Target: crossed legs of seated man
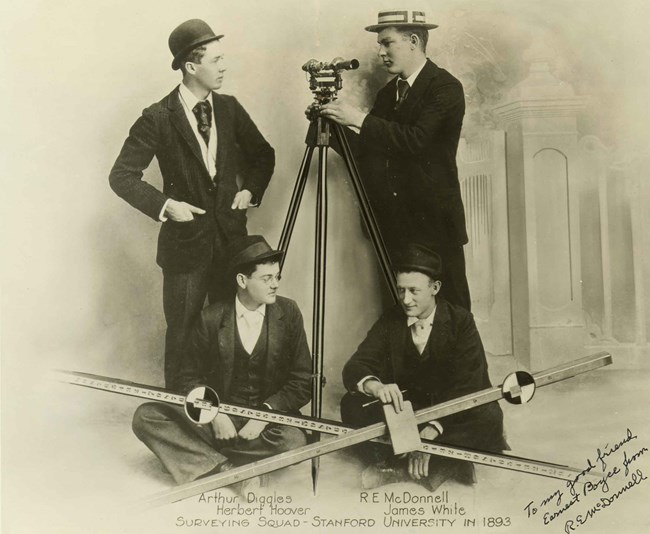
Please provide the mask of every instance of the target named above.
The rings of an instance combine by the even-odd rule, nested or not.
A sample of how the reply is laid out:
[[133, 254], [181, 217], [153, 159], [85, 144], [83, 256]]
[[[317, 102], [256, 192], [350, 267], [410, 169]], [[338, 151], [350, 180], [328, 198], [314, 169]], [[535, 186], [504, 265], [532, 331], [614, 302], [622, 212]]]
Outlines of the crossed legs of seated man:
[[280, 425], [268, 424], [240, 417], [221, 414], [210, 424], [198, 425], [189, 420], [181, 407], [152, 402], [141, 405], [134, 416], [133, 429], [138, 438], [145, 443], [158, 458], [177, 483], [182, 484], [241, 465], [306, 445], [306, 435], [299, 429]]
[[[278, 296], [280, 251], [273, 250], [261, 236], [245, 236], [234, 242], [228, 256], [232, 259], [229, 269], [236, 284], [236, 297], [205, 307], [191, 331], [179, 373], [177, 390], [186, 392], [200, 385], [213, 387], [223, 402], [295, 413], [310, 400], [311, 357], [307, 344], [301, 313], [294, 301]], [[188, 420], [181, 409], [157, 403], [147, 403], [138, 408], [134, 416], [133, 429], [136, 435], [156, 454], [178, 483], [184, 483], [235, 465], [241, 465], [304, 445], [306, 441], [304, 433], [298, 429], [220, 414], [208, 425], [198, 426]]]
[[[469, 485], [475, 482], [474, 472], [472, 464], [458, 460], [431, 455], [418, 451], [395, 456], [390, 446], [369, 442], [357, 445], [356, 452], [364, 464], [361, 482], [363, 489], [370, 489], [386, 484], [411, 480], [434, 492], [446, 479]], [[361, 427], [384, 421], [384, 416], [381, 403], [366, 404], [375, 399], [369, 395], [357, 393], [347, 393], [341, 401], [341, 415], [343, 421], [356, 427]], [[418, 429], [421, 439], [440, 441], [440, 427], [435, 424], [419, 424]], [[415, 411], [427, 406], [410, 398], [407, 394], [395, 403], [398, 407], [402, 398], [411, 401]], [[395, 387], [394, 391], [399, 393], [399, 388]], [[389, 384], [387, 389], [396, 384]]]

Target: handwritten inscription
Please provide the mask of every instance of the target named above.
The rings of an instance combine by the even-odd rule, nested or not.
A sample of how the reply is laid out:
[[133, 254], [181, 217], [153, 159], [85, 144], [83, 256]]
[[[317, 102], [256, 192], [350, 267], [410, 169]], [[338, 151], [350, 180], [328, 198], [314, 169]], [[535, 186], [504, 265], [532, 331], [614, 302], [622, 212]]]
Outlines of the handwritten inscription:
[[523, 508], [528, 518], [539, 517], [544, 525], [550, 525], [559, 520], [564, 522], [563, 530], [566, 534], [570, 534], [586, 523], [601, 511], [613, 505], [628, 492], [646, 480], [646, 476], [636, 462], [648, 452], [648, 448], [639, 444], [639, 437], [628, 428], [623, 438], [611, 445], [607, 443], [603, 448], [598, 447], [593, 458], [586, 458], [584, 469], [562, 487], [538, 501], [531, 501]]

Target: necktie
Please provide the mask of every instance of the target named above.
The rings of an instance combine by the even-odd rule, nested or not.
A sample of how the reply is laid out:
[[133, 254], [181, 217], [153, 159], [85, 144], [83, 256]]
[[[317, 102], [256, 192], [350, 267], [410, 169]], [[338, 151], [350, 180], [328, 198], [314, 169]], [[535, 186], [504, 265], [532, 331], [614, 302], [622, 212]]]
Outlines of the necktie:
[[406, 80], [398, 79], [397, 84], [397, 89], [399, 98], [395, 106], [396, 110], [400, 108], [406, 99], [410, 86]]
[[192, 110], [197, 120], [198, 130], [205, 142], [206, 146], [209, 144], [212, 114], [212, 109], [210, 103], [207, 101], [199, 101]]
[[412, 338], [415, 345], [421, 355], [428, 341], [428, 333], [426, 329], [427, 323], [427, 319], [421, 319], [411, 325]]

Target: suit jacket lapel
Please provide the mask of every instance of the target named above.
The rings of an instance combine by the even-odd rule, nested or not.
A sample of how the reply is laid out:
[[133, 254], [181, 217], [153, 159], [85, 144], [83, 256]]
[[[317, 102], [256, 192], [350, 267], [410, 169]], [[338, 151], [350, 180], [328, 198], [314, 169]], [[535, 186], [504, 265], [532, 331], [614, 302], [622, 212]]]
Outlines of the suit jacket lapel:
[[406, 99], [396, 113], [399, 116], [407, 116], [413, 109], [417, 107], [419, 102], [426, 92], [431, 80], [437, 75], [438, 68], [434, 63], [427, 59], [425, 64], [422, 70], [417, 77], [412, 87], [410, 88]]
[[219, 328], [219, 334], [218, 338], [219, 348], [220, 367], [222, 372], [224, 393], [227, 396], [230, 390], [233, 368], [234, 368], [235, 334], [236, 322], [235, 317], [234, 300], [225, 305]]
[[375, 103], [373, 110], [374, 114], [381, 118], [387, 119], [391, 119], [395, 113], [394, 109], [396, 102], [397, 78], [395, 78], [377, 94], [377, 100]]
[[281, 350], [283, 343], [285, 326], [284, 319], [284, 313], [281, 307], [276, 303], [267, 306], [267, 318], [268, 340], [267, 350], [266, 369], [265, 377], [267, 381], [271, 379], [273, 369], [281, 355]]
[[187, 144], [205, 172], [206, 178], [210, 178], [203, 159], [198, 141], [189, 123], [182, 104], [180, 100], [180, 95], [177, 87], [170, 95], [168, 106], [171, 111], [171, 122], [177, 129]]
[[441, 355], [441, 351], [446, 344], [449, 336], [450, 326], [450, 318], [448, 304], [443, 300], [439, 300], [436, 309], [432, 329], [427, 345], [428, 350], [431, 358], [439, 359]]
[[268, 336], [265, 379], [267, 385], [271, 381], [273, 374], [273, 370], [277, 363], [281, 355], [281, 351], [283, 344], [285, 326], [284, 317], [284, 313], [281, 307], [276, 303], [268, 305], [266, 309], [267, 331]]
[[219, 134], [220, 130], [223, 126], [224, 110], [222, 102], [218, 95], [213, 92], [212, 94], [213, 110], [213, 118], [217, 134], [217, 144], [216, 167], [216, 174], [214, 178], [215, 182], [222, 176], [223, 170], [223, 166], [225, 159], [224, 154], [225, 144], [224, 140], [219, 141]]
[[404, 357], [406, 349], [405, 343], [407, 331], [408, 329], [406, 316], [400, 313], [399, 318], [392, 322], [389, 334], [389, 352], [392, 364], [393, 380], [396, 380], [404, 365]]

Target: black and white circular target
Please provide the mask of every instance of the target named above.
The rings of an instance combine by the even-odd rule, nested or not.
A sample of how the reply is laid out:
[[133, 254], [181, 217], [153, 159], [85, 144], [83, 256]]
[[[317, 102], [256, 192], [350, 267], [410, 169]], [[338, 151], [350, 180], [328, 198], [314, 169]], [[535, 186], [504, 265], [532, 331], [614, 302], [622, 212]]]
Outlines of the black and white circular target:
[[195, 423], [200, 424], [206, 424], [211, 422], [217, 415], [219, 411], [219, 399], [215, 390], [208, 386], [200, 386], [191, 390], [187, 395], [185, 399], [185, 412], [188, 418]]
[[524, 404], [528, 402], [533, 398], [536, 388], [534, 379], [529, 373], [522, 371], [518, 371], [507, 376], [503, 382], [502, 389], [503, 398], [508, 402], [514, 404]]

